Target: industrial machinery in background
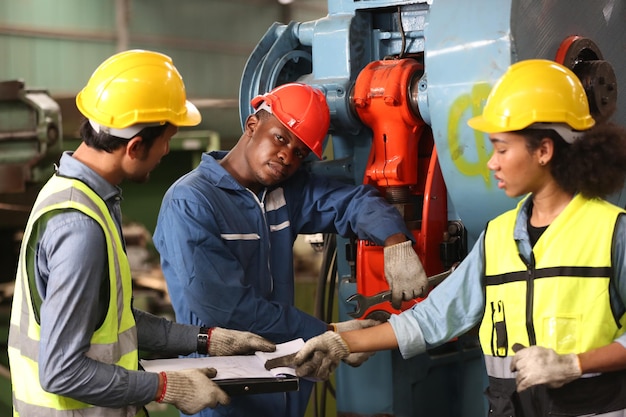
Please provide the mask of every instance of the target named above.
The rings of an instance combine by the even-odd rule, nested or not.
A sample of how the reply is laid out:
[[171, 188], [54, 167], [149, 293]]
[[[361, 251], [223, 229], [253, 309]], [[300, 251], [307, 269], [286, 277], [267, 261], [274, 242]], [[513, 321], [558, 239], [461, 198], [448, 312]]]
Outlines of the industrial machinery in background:
[[[367, 183], [376, 187], [400, 210], [417, 240], [415, 248], [429, 276], [445, 273], [468, 252], [488, 220], [516, 205], [497, 186], [486, 166], [491, 150], [487, 136], [468, 128], [465, 121], [480, 113], [491, 87], [511, 64], [523, 59], [540, 58], [555, 60], [572, 69], [584, 83], [594, 118], [626, 121], [626, 104], [617, 94], [617, 86], [625, 81], [626, 7], [622, 1], [539, 0], [408, 0], [328, 0], [328, 16], [314, 21], [271, 25], [249, 58], [241, 80], [240, 111], [242, 123], [251, 112], [250, 99], [288, 81], [301, 81], [324, 91], [331, 111], [331, 127], [323, 161], [310, 163], [310, 170], [352, 183]], [[336, 401], [338, 416], [392, 415], [397, 416], [481, 416], [487, 414], [483, 396], [486, 378], [476, 337], [470, 333], [424, 354], [404, 361], [397, 352], [379, 352], [358, 369], [341, 365], [336, 374]], [[331, 237], [324, 239], [325, 250], [337, 255], [325, 255], [323, 277], [336, 276], [339, 320], [346, 320], [355, 316], [384, 318], [396, 312], [384, 298], [373, 297], [388, 288], [383, 275], [382, 248], [370, 242]], [[612, 202], [624, 207], [626, 191], [611, 197]], [[404, 310], [420, 299], [402, 305]]]
[[60, 107], [46, 90], [27, 88], [22, 80], [0, 81], [0, 246], [0, 264], [4, 267], [0, 268], [0, 283], [12, 283], [15, 278], [15, 272], [22, 232], [35, 199], [40, 189], [53, 172], [53, 163], [57, 161], [62, 151], [62, 128]]
[[29, 88], [21, 80], [0, 81], [0, 326], [0, 392], [6, 393], [0, 399], [0, 414], [7, 415], [11, 414], [10, 393], [10, 374], [8, 368], [7, 343], [10, 309], [21, 236], [31, 209], [39, 190], [52, 173], [53, 163], [57, 161], [62, 151], [62, 127], [60, 106], [51, 97], [46, 90]]

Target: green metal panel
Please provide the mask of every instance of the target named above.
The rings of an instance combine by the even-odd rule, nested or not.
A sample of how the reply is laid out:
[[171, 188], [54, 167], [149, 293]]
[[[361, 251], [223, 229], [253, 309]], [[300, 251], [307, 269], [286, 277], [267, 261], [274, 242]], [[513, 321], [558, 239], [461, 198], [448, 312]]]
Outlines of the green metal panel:
[[88, 77], [91, 71], [102, 59], [115, 51], [115, 10], [113, 1], [53, 0], [30, 0], [26, 1], [0, 0], [0, 53], [11, 58], [0, 61], [0, 79], [24, 79], [28, 85], [46, 88], [53, 94], [75, 94]]
[[[129, 0], [128, 47], [157, 50], [171, 56], [183, 76], [190, 99], [210, 98], [230, 100], [230, 104], [214, 107], [200, 106], [204, 119], [199, 129], [216, 130], [222, 139], [222, 144], [230, 146], [238, 139], [241, 132], [236, 103], [242, 70], [250, 54], [271, 23], [285, 19], [305, 21], [325, 16], [327, 8], [325, 0], [302, 0], [285, 7], [272, 0]], [[54, 98], [73, 97], [84, 85], [94, 69], [107, 57], [117, 51], [116, 1], [52, 0], [0, 0], [0, 56], [11, 58], [0, 60], [0, 80], [23, 79], [27, 86], [47, 89]], [[64, 124], [67, 134], [76, 130]]]
[[298, 0], [291, 4], [291, 20], [298, 22], [304, 22], [313, 21], [328, 15], [328, 10], [327, 1], [313, 0]]
[[53, 96], [64, 95], [75, 95], [86, 82], [94, 69], [106, 57], [114, 53], [114, 45], [100, 42], [95, 43], [86, 41], [45, 38], [38, 38], [27, 36], [8, 36], [0, 35], [0, 54], [3, 49], [7, 51], [5, 56], [10, 56], [11, 60], [0, 60], [0, 80], [23, 79], [29, 87], [46, 88]]
[[107, 31], [115, 26], [115, 1], [56, 0], [0, 0], [0, 21], [17, 26], [30, 26], [34, 25], [49, 28], [55, 28], [68, 31], [80, 29], [90, 31]]
[[131, 24], [133, 33], [158, 36], [169, 35], [194, 39], [203, 39], [211, 42], [222, 43], [226, 47], [232, 44], [234, 53], [245, 54], [247, 49], [254, 46], [260, 36], [265, 32], [267, 28], [280, 14], [280, 6], [278, 2], [264, 1], [186, 0], [182, 1], [160, 0], [133, 0], [131, 12], [133, 17]]

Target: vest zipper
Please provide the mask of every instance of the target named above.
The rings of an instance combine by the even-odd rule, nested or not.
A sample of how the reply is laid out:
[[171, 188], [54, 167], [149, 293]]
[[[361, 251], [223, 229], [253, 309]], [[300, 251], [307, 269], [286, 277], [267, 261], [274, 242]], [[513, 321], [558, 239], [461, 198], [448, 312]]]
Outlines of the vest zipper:
[[[526, 325], [529, 342], [530, 345], [536, 345], [536, 335], [534, 327], [533, 315], [534, 301], [534, 281], [536, 269], [535, 268], [535, 257], [533, 252], [531, 252], [530, 257], [531, 257], [530, 262], [525, 262], [527, 269], [527, 274], [526, 281], [527, 285], [526, 300]], [[520, 256], [524, 262], [524, 258], [520, 255]]]

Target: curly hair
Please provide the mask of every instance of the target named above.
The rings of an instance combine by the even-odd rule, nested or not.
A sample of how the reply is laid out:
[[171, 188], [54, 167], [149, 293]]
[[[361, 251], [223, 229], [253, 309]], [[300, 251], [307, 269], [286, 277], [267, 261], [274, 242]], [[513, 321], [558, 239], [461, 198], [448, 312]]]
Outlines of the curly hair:
[[547, 137], [553, 140], [554, 146], [554, 154], [550, 165], [551, 173], [558, 185], [569, 193], [579, 193], [588, 198], [603, 198], [621, 189], [626, 179], [626, 130], [622, 127], [610, 122], [600, 124], [585, 132], [582, 138], [571, 144], [566, 143], [556, 131], [549, 129], [526, 129], [520, 132], [526, 138], [527, 146], [530, 151], [537, 149], [542, 139]]

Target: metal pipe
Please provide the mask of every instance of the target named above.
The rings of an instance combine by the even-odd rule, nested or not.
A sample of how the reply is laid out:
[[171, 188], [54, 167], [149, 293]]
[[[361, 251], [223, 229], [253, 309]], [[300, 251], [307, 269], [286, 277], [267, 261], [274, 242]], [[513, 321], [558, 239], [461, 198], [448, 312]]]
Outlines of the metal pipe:
[[129, 46], [129, 31], [130, 9], [130, 5], [128, 0], [116, 0], [115, 4], [116, 22], [117, 51], [120, 52], [127, 50]]

